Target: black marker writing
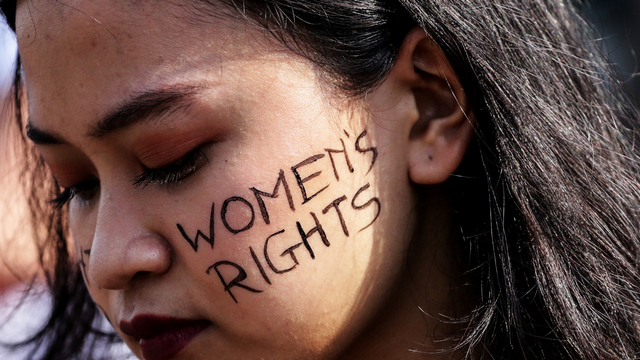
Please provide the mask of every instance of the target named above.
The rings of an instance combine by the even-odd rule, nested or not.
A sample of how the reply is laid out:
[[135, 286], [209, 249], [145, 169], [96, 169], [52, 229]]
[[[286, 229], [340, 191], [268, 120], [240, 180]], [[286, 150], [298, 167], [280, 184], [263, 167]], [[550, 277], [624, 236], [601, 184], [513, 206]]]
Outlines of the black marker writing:
[[349, 172], [353, 173], [354, 169], [349, 159], [349, 157], [344, 142], [341, 138], [340, 141], [342, 145], [342, 150], [338, 150], [325, 148], [325, 150], [328, 154], [331, 162], [336, 180], [339, 181], [339, 176], [334, 159], [332, 155], [332, 154], [343, 153], [344, 155], [346, 164], [348, 168]]
[[266, 224], [270, 224], [269, 215], [264, 202], [261, 196], [265, 196], [271, 198], [277, 198], [280, 184], [284, 187], [290, 209], [295, 212], [295, 208], [291, 192], [285, 177], [284, 171], [280, 170], [279, 176], [275, 185], [273, 192], [271, 193], [264, 192], [259, 190], [254, 187], [250, 188], [253, 192], [255, 196], [259, 206], [261, 213], [262, 217]]
[[266, 240], [264, 244], [264, 256], [266, 261], [268, 265], [271, 269], [273, 271], [277, 274], [282, 274], [290, 271], [294, 269], [299, 263], [295, 255], [294, 250], [303, 244], [301, 243], [296, 244], [286, 249], [280, 256], [282, 257], [288, 254], [293, 261], [293, 265], [286, 269], [279, 269], [275, 266], [271, 260], [268, 249], [269, 249], [269, 241], [275, 236], [281, 234], [286, 231], [283, 229], [269, 236]]
[[183, 237], [191, 246], [196, 253], [198, 249], [198, 239], [201, 238], [210, 244], [213, 250], [214, 244], [214, 217], [215, 203], [212, 203], [211, 208], [210, 214], [209, 229], [209, 235], [208, 237], [205, 235], [198, 229], [194, 240], [191, 240], [189, 236], [186, 233], [184, 229], [180, 224], [176, 224], [178, 229]]
[[[224, 290], [229, 293], [229, 294], [236, 303], [239, 303], [231, 291], [232, 287], [238, 287], [242, 288], [251, 292], [258, 293], [262, 292], [262, 291], [250, 287], [241, 283], [243, 281], [248, 277], [244, 269], [240, 266], [230, 261], [219, 261], [207, 268], [206, 273], [209, 274], [212, 269], [217, 273], [221, 281], [224, 286]], [[229, 282], [225, 280], [219, 269], [222, 266], [228, 266], [232, 267], [236, 269], [238, 273], [234, 279]]]
[[[245, 231], [249, 229], [253, 226], [255, 215], [253, 207], [248, 201], [241, 197], [234, 196], [225, 200], [222, 206], [221, 213], [221, 218], [224, 225], [230, 233], [236, 234]], [[227, 209], [230, 202], [240, 202], [246, 205], [250, 209], [251, 213], [251, 219], [243, 228], [239, 229], [235, 229], [231, 227], [228, 223], [226, 219]]]
[[364, 209], [368, 207], [373, 203], [377, 204], [377, 211], [375, 216], [373, 220], [367, 225], [358, 231], [362, 231], [367, 228], [376, 221], [380, 214], [381, 209], [381, 205], [380, 200], [376, 197], [371, 198], [367, 202], [362, 205], [356, 205], [355, 202], [359, 195], [370, 187], [370, 183], [368, 183], [362, 187], [357, 191], [352, 200], [351, 203], [353, 209], [360, 210]]
[[359, 152], [364, 154], [368, 152], [372, 152], [373, 154], [371, 164], [367, 172], [367, 175], [371, 170], [376, 161], [378, 154], [377, 148], [375, 147], [371, 147], [364, 149], [360, 146], [360, 140], [368, 133], [365, 129], [358, 137], [355, 143], [355, 149]]
[[91, 286], [89, 280], [86, 270], [86, 264], [84, 260], [84, 255], [90, 256], [90, 253], [91, 249], [83, 249], [82, 244], [80, 247], [80, 257], [79, 264], [81, 268], [82, 274], [84, 278], [85, 282], [89, 287]]
[[[236, 294], [241, 289], [255, 293], [263, 292], [252, 285], [259, 283], [270, 287], [277, 276], [292, 271], [301, 265], [299, 252], [304, 248], [309, 254], [311, 262], [316, 259], [317, 253], [311, 243], [320, 240], [326, 248], [331, 245], [320, 221], [327, 222], [337, 218], [345, 237], [351, 236], [347, 220], [357, 219], [360, 211], [368, 209], [365, 214], [371, 214], [371, 205], [376, 205], [373, 219], [358, 231], [364, 231], [377, 220], [381, 213], [381, 203], [378, 197], [363, 194], [372, 187], [368, 182], [356, 191], [350, 201], [346, 194], [338, 197], [322, 209], [321, 219], [313, 212], [309, 212], [314, 224], [311, 229], [304, 229], [301, 221], [292, 221], [286, 231], [291, 236], [280, 236], [285, 234], [285, 228], [273, 233], [266, 238], [261, 249], [248, 245], [248, 252], [244, 253], [246, 263], [216, 259], [212, 261], [213, 265], [207, 268], [206, 273], [216, 272], [221, 283], [234, 302], [239, 303]], [[312, 180], [320, 176], [323, 171], [315, 169], [319, 166], [324, 166], [322, 170], [327, 171], [328, 162], [317, 162], [328, 154], [335, 181], [355, 172], [352, 160], [356, 156], [363, 156], [371, 162], [366, 174], [370, 172], [376, 163], [378, 155], [378, 149], [365, 138], [368, 134], [366, 129], [356, 136], [344, 130], [349, 145], [346, 146], [344, 138], [339, 138], [340, 144], [337, 148], [324, 148], [325, 153], [313, 155], [291, 167], [303, 200], [299, 206], [305, 204], [329, 187], [333, 181], [329, 174], [322, 178], [329, 184], [321, 184], [317, 178], [315, 184]], [[230, 233], [235, 234], [249, 230], [256, 224], [254, 207], [247, 196], [232, 196], [225, 200], [220, 209], [220, 218], [224, 226]], [[269, 212], [272, 202], [265, 200], [278, 198], [284, 189], [289, 208], [295, 212], [296, 206], [284, 170], [280, 169], [272, 192], [264, 191], [254, 187], [250, 187], [265, 225], [269, 225], [274, 222], [274, 211]], [[181, 234], [197, 253], [200, 237], [214, 247], [214, 214], [215, 206], [212, 202], [210, 214], [209, 232], [208, 236], [198, 229], [193, 240], [189, 237], [181, 224], [176, 224]], [[81, 258], [82, 274], [86, 277], [85, 265]], [[244, 269], [254, 269], [248, 273]], [[350, 146], [354, 144], [356, 152]], [[310, 165], [306, 170], [302, 168]]]
[[343, 195], [343, 196], [335, 200], [321, 211], [323, 212], [321, 213], [326, 214], [331, 208], [335, 208], [337, 214], [344, 233], [348, 238], [349, 234], [349, 233], [345, 222], [341, 211], [339, 207], [339, 204], [343, 201], [347, 199], [347, 197]]
[[322, 227], [318, 220], [317, 216], [313, 212], [309, 212], [315, 222], [316, 226], [307, 232], [302, 229], [300, 222], [296, 222], [297, 227], [303, 243], [310, 255], [312, 259], [315, 259], [315, 255], [312, 249], [308, 240], [310, 236], [317, 232], [321, 238], [322, 241], [325, 246], [329, 247], [330, 244]]
[[307, 203], [307, 202], [326, 189], [330, 185], [327, 185], [312, 195], [307, 197], [306, 187], [305, 189], [304, 183], [320, 175], [321, 171], [316, 172], [302, 179], [297, 169], [310, 164], [324, 157], [324, 154], [319, 154], [310, 157], [304, 160], [298, 164], [291, 167], [300, 189], [302, 194], [303, 200], [303, 204]]

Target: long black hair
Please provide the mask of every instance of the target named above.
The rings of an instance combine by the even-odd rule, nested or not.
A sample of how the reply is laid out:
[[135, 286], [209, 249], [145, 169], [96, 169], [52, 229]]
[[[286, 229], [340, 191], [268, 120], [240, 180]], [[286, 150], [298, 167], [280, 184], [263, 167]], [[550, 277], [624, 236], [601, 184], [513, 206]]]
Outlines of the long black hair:
[[[472, 106], [478, 125], [475, 139], [456, 175], [449, 180], [457, 190], [454, 209], [464, 241], [467, 274], [475, 286], [476, 308], [463, 319], [465, 331], [458, 336], [456, 349], [466, 350], [469, 359], [494, 358], [525, 359], [640, 359], [640, 193], [639, 156], [635, 144], [638, 115], [620, 90], [621, 85], [578, 12], [580, 3], [569, 0], [311, 0], [192, 1], [193, 14], [205, 22], [222, 2], [236, 17], [260, 26], [275, 39], [314, 62], [325, 80], [349, 96], [360, 97], [380, 83], [392, 68], [402, 40], [411, 27], [420, 26], [441, 47], [459, 77]], [[58, 190], [31, 149], [28, 169], [32, 211], [44, 267], [54, 297], [53, 310], [43, 330], [32, 339], [42, 346], [43, 359], [69, 359], [80, 352], [98, 312], [87, 293], [77, 267], [68, 251], [65, 216], [42, 200]], [[16, 68], [10, 112], [20, 130], [24, 126], [21, 108], [24, 104], [19, 68]], [[10, 25], [15, 25], [15, 1], [0, 3]]]

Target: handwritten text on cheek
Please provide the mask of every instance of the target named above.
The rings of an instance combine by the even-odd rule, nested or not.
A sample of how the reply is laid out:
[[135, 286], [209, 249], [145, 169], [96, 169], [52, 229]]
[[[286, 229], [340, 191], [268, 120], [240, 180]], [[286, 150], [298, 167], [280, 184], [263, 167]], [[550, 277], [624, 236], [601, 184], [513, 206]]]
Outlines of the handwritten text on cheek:
[[[279, 229], [265, 238], [262, 248], [258, 249], [249, 246], [247, 250], [247, 264], [242, 265], [228, 260], [219, 260], [207, 268], [206, 274], [215, 273], [229, 295], [237, 303], [234, 291], [241, 289], [258, 294], [264, 290], [256, 289], [256, 281], [248, 278], [245, 268], [249, 266], [255, 266], [261, 275], [261, 281], [267, 286], [271, 285], [271, 276], [284, 274], [294, 270], [300, 265], [300, 256], [309, 256], [311, 260], [315, 259], [314, 247], [320, 244], [329, 247], [331, 243], [322, 225], [326, 218], [333, 215], [339, 221], [343, 233], [347, 238], [353, 230], [346, 224], [343, 214], [344, 207], [349, 207], [355, 211], [360, 211], [375, 206], [375, 212], [370, 222], [357, 231], [364, 230], [377, 220], [381, 209], [380, 199], [366, 195], [371, 184], [366, 183], [352, 194], [344, 194], [318, 209], [322, 216], [312, 210], [289, 228]], [[195, 232], [195, 236], [189, 235], [189, 231], [182, 224], [176, 224], [181, 235], [196, 253], [204, 240], [214, 250], [216, 217], [220, 219], [225, 229], [233, 235], [250, 230], [259, 220], [255, 217], [260, 216], [266, 226], [272, 223], [269, 213], [269, 209], [265, 200], [278, 198], [284, 192], [289, 208], [295, 212], [296, 207], [285, 171], [281, 169], [271, 192], [258, 189], [254, 187], [250, 188], [255, 205], [247, 199], [239, 196], [232, 196], [223, 201], [218, 214], [215, 201], [211, 207], [207, 234], [198, 228]], [[317, 185], [308, 183], [320, 175], [321, 170], [305, 176], [304, 167], [328, 157], [336, 181], [340, 181], [340, 173], [346, 169], [350, 174], [355, 171], [348, 154], [355, 150], [359, 156], [367, 156], [371, 161], [366, 173], [370, 172], [376, 161], [378, 153], [376, 147], [365, 145], [368, 131], [364, 130], [352, 143], [346, 131], [347, 143], [342, 138], [338, 149], [327, 148], [324, 153], [315, 154], [294, 165], [290, 169], [301, 195], [303, 205], [314, 202], [314, 198], [328, 188], [330, 184]], [[243, 207], [249, 215], [243, 224], [230, 223], [229, 211], [232, 207], [236, 209]], [[344, 169], [339, 171], [337, 166], [344, 162]], [[338, 161], [338, 157], [343, 157], [343, 161]], [[255, 214], [258, 208], [259, 215]]]

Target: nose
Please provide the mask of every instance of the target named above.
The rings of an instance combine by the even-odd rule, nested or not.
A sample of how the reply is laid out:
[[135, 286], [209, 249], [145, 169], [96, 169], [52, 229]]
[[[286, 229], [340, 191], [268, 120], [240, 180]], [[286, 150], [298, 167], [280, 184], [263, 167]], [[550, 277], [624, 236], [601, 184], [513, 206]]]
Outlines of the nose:
[[148, 218], [134, 203], [129, 210], [122, 207], [123, 202], [117, 203], [108, 199], [103, 198], [98, 211], [95, 230], [88, 265], [89, 280], [101, 288], [114, 290], [130, 288], [133, 277], [157, 275], [167, 272], [171, 266], [172, 260], [170, 245], [165, 238], [149, 230], [140, 219]]

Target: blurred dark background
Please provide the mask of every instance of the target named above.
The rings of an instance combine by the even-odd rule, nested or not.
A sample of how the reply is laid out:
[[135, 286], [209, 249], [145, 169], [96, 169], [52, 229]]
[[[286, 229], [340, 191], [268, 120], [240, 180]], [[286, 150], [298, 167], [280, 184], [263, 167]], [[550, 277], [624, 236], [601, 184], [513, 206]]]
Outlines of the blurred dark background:
[[604, 44], [611, 61], [617, 65], [628, 87], [630, 95], [634, 97], [638, 105], [640, 98], [640, 51], [640, 0], [586, 0], [587, 8], [586, 17], [594, 26]]

